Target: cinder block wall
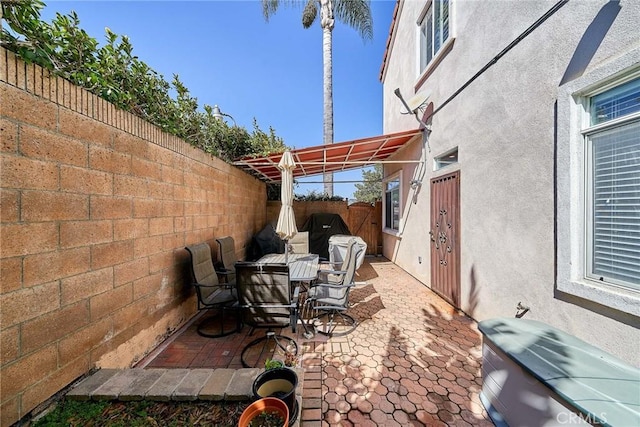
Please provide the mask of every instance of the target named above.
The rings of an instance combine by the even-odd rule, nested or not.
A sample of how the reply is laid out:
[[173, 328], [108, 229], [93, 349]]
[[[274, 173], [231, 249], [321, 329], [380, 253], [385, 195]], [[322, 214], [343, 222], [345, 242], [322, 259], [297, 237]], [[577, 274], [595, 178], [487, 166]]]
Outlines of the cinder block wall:
[[1, 266], [0, 363], [0, 398], [1, 426], [13, 423], [93, 367], [129, 367], [195, 314], [195, 297], [188, 284], [186, 244], [208, 241], [216, 257], [215, 237], [226, 235], [235, 237], [239, 258], [243, 258], [248, 240], [266, 223], [266, 193], [264, 184], [232, 166], [201, 151], [60, 78], [54, 77], [39, 67], [24, 63], [6, 50], [0, 49], [1, 210], [0, 257]]

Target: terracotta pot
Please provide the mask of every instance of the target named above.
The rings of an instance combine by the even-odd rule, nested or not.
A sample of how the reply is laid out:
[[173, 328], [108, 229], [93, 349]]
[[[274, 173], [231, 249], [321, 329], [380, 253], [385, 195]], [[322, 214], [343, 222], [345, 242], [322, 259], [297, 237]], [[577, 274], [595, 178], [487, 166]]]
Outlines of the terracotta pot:
[[250, 404], [242, 413], [237, 427], [248, 427], [251, 421], [260, 415], [263, 411], [270, 412], [277, 412], [284, 420], [283, 427], [287, 427], [289, 423], [289, 411], [287, 405], [280, 399], [272, 397], [267, 397], [258, 400]]

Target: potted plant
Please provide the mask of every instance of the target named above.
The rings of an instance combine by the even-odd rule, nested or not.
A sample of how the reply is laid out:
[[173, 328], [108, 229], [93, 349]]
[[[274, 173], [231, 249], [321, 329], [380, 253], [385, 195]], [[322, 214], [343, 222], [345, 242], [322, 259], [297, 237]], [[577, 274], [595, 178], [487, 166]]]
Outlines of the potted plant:
[[289, 417], [293, 422], [297, 417], [298, 411], [295, 392], [298, 382], [297, 373], [292, 369], [283, 367], [267, 370], [261, 373], [254, 381], [252, 391], [255, 399], [270, 397], [275, 397], [284, 401], [289, 411]]
[[245, 409], [241, 415], [238, 425], [240, 427], [287, 427], [289, 423], [289, 411], [287, 405], [280, 399], [273, 397], [268, 397], [259, 399], [252, 403]]
[[269, 371], [268, 370], [280, 368], [284, 367], [286, 365], [281, 360], [275, 359], [267, 359], [265, 363], [265, 370]]

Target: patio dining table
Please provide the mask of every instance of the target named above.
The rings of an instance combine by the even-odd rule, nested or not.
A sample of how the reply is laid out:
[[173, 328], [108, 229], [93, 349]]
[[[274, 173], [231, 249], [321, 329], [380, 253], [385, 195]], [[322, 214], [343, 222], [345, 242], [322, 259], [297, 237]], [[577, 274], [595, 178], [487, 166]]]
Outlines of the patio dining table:
[[[290, 279], [293, 282], [310, 282], [316, 279], [318, 275], [319, 263], [319, 256], [316, 254], [294, 254], [288, 254], [289, 263]], [[258, 260], [259, 263], [276, 263], [285, 264], [285, 254], [276, 254], [274, 253], [265, 255]]]

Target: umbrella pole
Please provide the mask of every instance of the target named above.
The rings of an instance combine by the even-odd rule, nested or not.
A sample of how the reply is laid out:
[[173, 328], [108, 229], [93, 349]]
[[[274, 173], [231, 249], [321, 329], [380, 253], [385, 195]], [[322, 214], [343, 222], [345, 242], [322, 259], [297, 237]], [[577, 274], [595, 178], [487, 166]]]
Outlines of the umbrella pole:
[[289, 239], [285, 239], [285, 264], [288, 265], [289, 249]]

